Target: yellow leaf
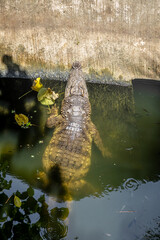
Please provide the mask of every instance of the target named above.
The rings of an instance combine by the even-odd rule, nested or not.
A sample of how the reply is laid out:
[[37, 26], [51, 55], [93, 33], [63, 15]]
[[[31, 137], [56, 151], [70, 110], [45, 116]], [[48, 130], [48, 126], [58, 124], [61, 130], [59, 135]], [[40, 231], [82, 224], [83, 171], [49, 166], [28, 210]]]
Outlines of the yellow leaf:
[[21, 206], [21, 202], [20, 198], [15, 195], [14, 198], [14, 202], [15, 206], [20, 208]]
[[38, 78], [35, 80], [34, 81], [31, 88], [33, 88], [31, 89], [38, 92], [43, 86], [44, 85], [40, 82], [40, 78]]
[[18, 125], [21, 126], [22, 126], [28, 123], [29, 121], [28, 117], [23, 114], [15, 114], [15, 119]]

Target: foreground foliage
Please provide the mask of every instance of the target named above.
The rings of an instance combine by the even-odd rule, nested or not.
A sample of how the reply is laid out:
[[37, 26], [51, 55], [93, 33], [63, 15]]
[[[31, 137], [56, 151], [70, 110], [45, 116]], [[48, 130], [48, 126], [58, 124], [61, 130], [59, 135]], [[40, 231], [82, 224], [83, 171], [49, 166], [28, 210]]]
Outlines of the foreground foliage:
[[33, 187], [28, 187], [27, 191], [21, 192], [17, 191], [10, 196], [8, 196], [6, 192], [10, 189], [12, 185], [12, 181], [7, 181], [6, 178], [7, 165], [6, 164], [1, 164], [0, 175], [0, 239], [6, 240], [11, 239], [33, 239], [37, 240], [44, 239], [60, 239], [66, 236], [67, 232], [67, 227], [64, 223], [64, 221], [67, 217], [69, 213], [68, 208], [60, 208], [56, 207], [49, 211], [49, 207], [45, 200], [45, 195], [42, 195], [37, 199], [35, 195]]

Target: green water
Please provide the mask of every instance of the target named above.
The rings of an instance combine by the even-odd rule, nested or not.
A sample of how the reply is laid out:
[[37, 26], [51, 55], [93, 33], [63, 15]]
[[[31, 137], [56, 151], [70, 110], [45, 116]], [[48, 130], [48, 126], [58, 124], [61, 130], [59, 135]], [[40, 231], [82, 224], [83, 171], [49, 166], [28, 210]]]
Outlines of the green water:
[[[41, 189], [35, 176], [37, 172], [42, 169], [42, 155], [53, 133], [53, 129], [45, 129], [45, 123], [47, 116], [47, 108], [38, 103], [35, 91], [18, 100], [19, 96], [28, 91], [32, 84], [30, 80], [0, 79], [0, 117], [1, 121], [0, 132], [0, 166], [1, 170], [0, 181], [0, 239], [60, 239], [71, 240], [75, 239], [86, 240], [90, 239], [97, 240], [114, 240], [159, 239], [160, 202], [160, 152], [159, 148], [160, 130], [160, 85], [153, 81], [149, 84], [134, 82], [133, 87], [93, 84], [87, 84], [88, 88], [92, 110], [91, 117], [99, 132], [105, 147], [109, 148], [112, 158], [104, 158], [94, 142], [92, 148], [91, 167], [85, 179], [93, 188], [80, 191], [75, 194], [72, 202], [57, 202], [56, 196]], [[13, 111], [27, 115], [32, 123], [37, 125], [27, 129], [21, 128], [15, 123]], [[44, 83], [46, 87], [50, 87], [62, 93], [57, 101], [57, 105], [61, 106], [65, 83], [49, 81]], [[22, 204], [20, 208], [15, 206], [14, 199], [15, 194], [20, 199]]]

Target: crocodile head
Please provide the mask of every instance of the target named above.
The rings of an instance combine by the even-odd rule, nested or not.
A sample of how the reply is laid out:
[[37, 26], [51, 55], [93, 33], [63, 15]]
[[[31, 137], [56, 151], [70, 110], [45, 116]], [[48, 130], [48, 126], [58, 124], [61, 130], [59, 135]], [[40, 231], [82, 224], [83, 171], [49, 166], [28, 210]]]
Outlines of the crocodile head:
[[80, 63], [78, 62], [74, 62], [72, 66], [69, 79], [66, 86], [65, 93], [65, 97], [74, 96], [80, 96], [88, 98], [88, 93], [86, 84], [83, 72], [82, 73], [82, 68]]
[[63, 101], [63, 106], [61, 110], [62, 116], [72, 122], [82, 122], [89, 117], [90, 113], [90, 105], [88, 97], [88, 92], [83, 72], [82, 73], [81, 64], [78, 62], [74, 62], [71, 69], [70, 76], [67, 83], [65, 91], [65, 97]]
[[63, 100], [63, 106], [61, 110], [61, 115], [70, 121], [76, 122], [80, 122], [84, 120], [84, 119], [88, 119], [90, 115], [91, 111], [90, 103], [89, 102], [88, 98], [86, 98], [82, 96], [73, 95], [68, 97]]

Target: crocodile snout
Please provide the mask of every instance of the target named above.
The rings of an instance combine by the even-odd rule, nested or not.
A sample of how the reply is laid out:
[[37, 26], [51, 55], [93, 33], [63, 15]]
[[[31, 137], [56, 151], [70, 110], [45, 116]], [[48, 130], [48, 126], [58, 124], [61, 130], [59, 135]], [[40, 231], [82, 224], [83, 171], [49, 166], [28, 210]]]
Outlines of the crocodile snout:
[[80, 87], [77, 85], [74, 86], [73, 85], [70, 91], [71, 96], [72, 95], [83, 96], [84, 92], [82, 87]]

